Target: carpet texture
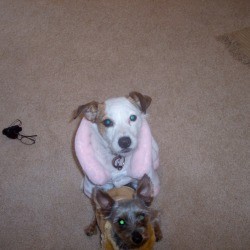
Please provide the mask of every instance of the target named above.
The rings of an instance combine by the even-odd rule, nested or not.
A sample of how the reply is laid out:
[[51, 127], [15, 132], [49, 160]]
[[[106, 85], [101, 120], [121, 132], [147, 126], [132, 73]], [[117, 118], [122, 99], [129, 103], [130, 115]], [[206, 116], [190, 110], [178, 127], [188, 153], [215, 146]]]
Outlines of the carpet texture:
[[89, 200], [80, 192], [81, 172], [75, 160], [72, 142], [79, 121], [69, 122], [72, 112], [80, 105], [93, 100], [102, 101], [113, 96], [123, 96], [134, 90], [151, 96], [153, 100], [148, 119], [154, 136], [160, 146], [160, 167], [161, 191], [154, 204], [161, 210], [161, 221], [164, 239], [156, 245], [157, 249], [250, 249], [250, 161], [249, 157], [250, 79], [249, 67], [235, 60], [228, 52], [224, 45], [215, 39], [220, 35], [250, 26], [250, 2], [246, 0], [223, 0], [219, 1], [203, 0], [142, 0], [90, 0], [44, 0], [40, 1], [22, 0], [0, 0], [0, 124], [3, 129], [16, 119], [23, 120], [23, 134], [38, 134], [36, 145], [26, 146], [15, 140], [11, 140], [4, 136], [0, 136], [1, 177], [0, 184], [0, 249], [99, 249], [100, 239], [98, 235], [88, 239], [83, 233], [84, 227], [91, 221], [92, 211]]
[[233, 56], [235, 58], [245, 64], [246, 64], [250, 65], [250, 27], [241, 30], [235, 31], [231, 33], [225, 34], [217, 37], [217, 39], [225, 44], [229, 51]]

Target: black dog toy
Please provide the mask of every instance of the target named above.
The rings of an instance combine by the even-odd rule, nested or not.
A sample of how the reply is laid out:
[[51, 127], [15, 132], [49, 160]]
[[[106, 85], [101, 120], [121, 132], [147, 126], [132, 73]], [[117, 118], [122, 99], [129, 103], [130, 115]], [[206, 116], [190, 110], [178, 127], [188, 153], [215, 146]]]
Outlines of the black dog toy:
[[30, 145], [34, 144], [36, 139], [35, 137], [38, 135], [32, 135], [28, 136], [20, 134], [20, 133], [22, 130], [22, 122], [18, 119], [17, 119], [8, 127], [4, 129], [3, 128], [2, 134], [6, 136], [11, 139], [16, 139], [20, 140], [23, 144]]

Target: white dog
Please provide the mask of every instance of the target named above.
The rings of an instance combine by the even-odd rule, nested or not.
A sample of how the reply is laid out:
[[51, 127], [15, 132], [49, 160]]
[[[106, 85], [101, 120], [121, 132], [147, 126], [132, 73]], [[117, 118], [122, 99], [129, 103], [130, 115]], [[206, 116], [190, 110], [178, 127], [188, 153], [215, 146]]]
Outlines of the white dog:
[[79, 107], [76, 114], [75, 118], [82, 113], [84, 116], [76, 134], [75, 143], [75, 148], [77, 157], [85, 173], [85, 175], [82, 187], [87, 196], [91, 197], [92, 191], [95, 186], [99, 186], [106, 191], [114, 187], [120, 187], [129, 183], [136, 187], [138, 181], [145, 173], [149, 176], [154, 186], [154, 196], [159, 192], [159, 179], [156, 170], [159, 164], [158, 155], [158, 147], [151, 134], [146, 118], [146, 111], [151, 102], [151, 98], [136, 92], [131, 92], [128, 97], [122, 97], [109, 99], [102, 103], [94, 101]]

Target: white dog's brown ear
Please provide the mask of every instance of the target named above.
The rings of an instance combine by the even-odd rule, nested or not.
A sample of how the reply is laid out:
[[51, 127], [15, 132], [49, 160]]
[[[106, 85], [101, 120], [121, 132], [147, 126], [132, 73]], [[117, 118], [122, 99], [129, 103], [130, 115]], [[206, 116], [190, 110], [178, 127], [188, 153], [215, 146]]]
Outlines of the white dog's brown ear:
[[98, 105], [99, 103], [95, 101], [93, 101], [84, 105], [79, 106], [77, 110], [74, 115], [74, 119], [75, 119], [81, 114], [83, 114], [86, 119], [92, 122], [95, 122], [97, 117], [98, 111]]
[[150, 106], [152, 99], [152, 98], [146, 95], [142, 95], [141, 93], [133, 91], [135, 92], [129, 92], [129, 97], [132, 98], [139, 107], [142, 112], [145, 113], [146, 113], [147, 108]]
[[153, 200], [153, 185], [148, 175], [144, 174], [144, 175], [140, 181], [139, 179], [138, 186], [136, 192], [136, 197], [140, 199], [144, 202], [146, 206], [150, 206]]

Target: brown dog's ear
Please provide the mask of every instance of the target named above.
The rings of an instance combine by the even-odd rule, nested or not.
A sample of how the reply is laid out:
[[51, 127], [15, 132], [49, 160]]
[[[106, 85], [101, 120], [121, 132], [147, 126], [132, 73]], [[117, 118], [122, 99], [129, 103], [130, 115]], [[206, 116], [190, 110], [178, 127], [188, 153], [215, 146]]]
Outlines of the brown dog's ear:
[[95, 122], [97, 117], [98, 111], [98, 105], [99, 103], [95, 101], [93, 101], [84, 105], [79, 106], [76, 112], [75, 111], [74, 119], [75, 119], [81, 114], [83, 114], [86, 119], [92, 122]]
[[101, 213], [106, 217], [110, 215], [112, 208], [115, 203], [115, 201], [110, 197], [108, 193], [100, 189], [95, 189], [94, 192], [93, 197], [94, 195], [94, 200], [97, 205], [97, 207], [101, 208]]
[[133, 99], [135, 103], [139, 106], [140, 110], [144, 113], [146, 113], [147, 108], [150, 106], [152, 99], [151, 97], [144, 95], [140, 94], [142, 93], [136, 92], [134, 91], [129, 93], [129, 97]]
[[144, 202], [146, 206], [150, 206], [153, 200], [153, 186], [151, 181], [148, 175], [145, 174], [142, 178], [143, 179], [139, 180], [138, 185], [136, 192], [136, 197], [140, 199]]

